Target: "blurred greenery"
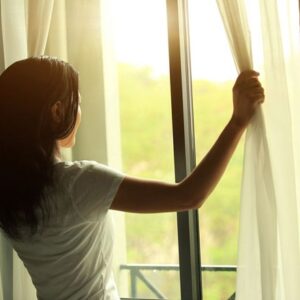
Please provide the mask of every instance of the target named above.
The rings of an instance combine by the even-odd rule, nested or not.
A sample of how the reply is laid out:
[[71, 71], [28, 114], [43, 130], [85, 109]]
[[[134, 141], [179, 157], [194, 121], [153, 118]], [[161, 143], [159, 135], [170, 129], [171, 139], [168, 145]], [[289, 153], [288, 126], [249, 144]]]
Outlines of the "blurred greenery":
[[[128, 175], [174, 182], [171, 106], [169, 77], [153, 77], [152, 73], [150, 68], [139, 68], [121, 63], [118, 67], [121, 117], [123, 169]], [[235, 264], [237, 256], [239, 197], [241, 176], [243, 160], [243, 141], [235, 153], [226, 172], [218, 186], [200, 210], [201, 259], [203, 264]], [[127, 263], [178, 264], [178, 254], [176, 216], [175, 212], [164, 214], [126, 214]], [[225, 82], [221, 83], [202, 80], [193, 80], [193, 89], [197, 161], [199, 162], [215, 141], [230, 117], [232, 108], [231, 97], [232, 82]], [[203, 273], [204, 300], [211, 300], [228, 299], [235, 290], [235, 273], [214, 273]], [[157, 272], [152, 278], [159, 286], [168, 299], [179, 299], [179, 274], [173, 274], [166, 272]], [[149, 291], [141, 285], [138, 288], [140, 297], [150, 297]]]

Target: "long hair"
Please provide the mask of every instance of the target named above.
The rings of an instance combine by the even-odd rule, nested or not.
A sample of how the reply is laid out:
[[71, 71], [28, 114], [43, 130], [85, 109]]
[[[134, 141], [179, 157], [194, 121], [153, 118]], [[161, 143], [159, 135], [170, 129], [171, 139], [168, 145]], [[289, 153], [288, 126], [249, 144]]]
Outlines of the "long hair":
[[[45, 56], [27, 58], [17, 62], [8, 67], [0, 76], [0, 226], [10, 238], [20, 238], [22, 229], [27, 228], [32, 235], [37, 232], [39, 223], [48, 220], [50, 210], [45, 198], [45, 189], [53, 184], [54, 160], [57, 140], [68, 136], [75, 126], [79, 101], [78, 86], [78, 75], [71, 65], [58, 59]], [[58, 124], [52, 121], [51, 106], [58, 101], [61, 101], [63, 108], [63, 120]], [[37, 217], [40, 211], [42, 218]]]

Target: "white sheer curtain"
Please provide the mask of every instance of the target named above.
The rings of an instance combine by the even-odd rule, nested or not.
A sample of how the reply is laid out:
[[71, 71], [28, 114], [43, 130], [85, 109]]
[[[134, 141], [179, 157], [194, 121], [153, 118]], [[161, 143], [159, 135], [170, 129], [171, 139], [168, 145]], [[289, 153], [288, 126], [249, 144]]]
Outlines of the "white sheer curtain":
[[241, 200], [240, 232], [236, 299], [247, 300], [272, 300], [276, 299], [281, 300], [298, 299], [300, 294], [300, 286], [298, 282], [300, 275], [299, 220], [299, 151], [300, 125], [299, 116], [300, 112], [299, 105], [300, 90], [298, 81], [300, 77], [299, 9], [297, 0], [248, 0], [246, 9], [244, 1], [240, 0], [218, 0], [219, 7], [229, 39], [235, 61], [239, 71], [253, 68], [250, 38], [249, 31], [252, 35], [254, 53], [259, 57], [263, 52], [263, 61], [256, 65], [256, 69], [261, 72], [266, 95], [266, 102], [253, 120], [246, 137], [244, 169]]
[[[28, 56], [43, 54], [45, 49], [46, 43], [51, 17], [53, 4], [54, 0], [38, 0], [40, 1], [30, 0], [26, 1], [20, 0], [15, 0], [11, 1], [1, 0], [1, 21], [2, 49], [0, 50], [2, 62], [1, 63], [2, 68], [6, 68], [15, 61], [25, 58]], [[36, 299], [36, 292], [29, 275], [23, 264], [11, 246], [2, 234], [0, 240], [0, 299], [8, 300], [13, 299], [15, 300], [20, 299], [29, 300]]]

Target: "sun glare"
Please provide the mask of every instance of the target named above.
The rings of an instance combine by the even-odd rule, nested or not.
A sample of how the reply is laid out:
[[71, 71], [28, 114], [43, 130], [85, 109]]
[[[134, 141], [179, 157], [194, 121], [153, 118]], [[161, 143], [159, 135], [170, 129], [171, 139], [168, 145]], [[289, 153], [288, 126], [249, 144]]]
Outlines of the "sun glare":
[[[116, 52], [118, 61], [138, 66], [146, 66], [151, 67], [153, 73], [157, 75], [166, 75], [169, 71], [168, 60], [167, 25], [167, 16], [165, 3], [159, 0], [144, 1], [142, 0], [113, 0], [114, 22], [115, 26], [114, 31]], [[234, 63], [231, 55], [223, 25], [215, 1], [204, 1], [190, 0], [189, 3], [190, 8], [189, 13], [192, 62], [192, 68], [193, 78], [198, 79], [204, 79], [218, 81], [231, 80], [236, 74]]]

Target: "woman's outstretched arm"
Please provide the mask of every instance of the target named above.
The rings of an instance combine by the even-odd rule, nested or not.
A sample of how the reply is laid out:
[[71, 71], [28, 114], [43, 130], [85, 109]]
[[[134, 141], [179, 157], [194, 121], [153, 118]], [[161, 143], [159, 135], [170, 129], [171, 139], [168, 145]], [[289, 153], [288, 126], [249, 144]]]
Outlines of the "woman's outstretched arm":
[[178, 211], [199, 208], [218, 183], [224, 172], [241, 137], [257, 108], [264, 101], [264, 91], [258, 79], [258, 73], [252, 70], [241, 73], [237, 79], [233, 88], [233, 113], [230, 120], [212, 147], [207, 154], [189, 176], [179, 183], [175, 184], [171, 184], [158, 181], [140, 179], [127, 176], [121, 184], [117, 194], [111, 206], [111, 209], [129, 212], [146, 213]]

